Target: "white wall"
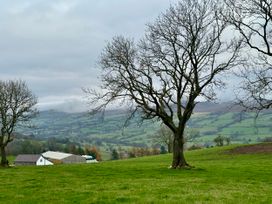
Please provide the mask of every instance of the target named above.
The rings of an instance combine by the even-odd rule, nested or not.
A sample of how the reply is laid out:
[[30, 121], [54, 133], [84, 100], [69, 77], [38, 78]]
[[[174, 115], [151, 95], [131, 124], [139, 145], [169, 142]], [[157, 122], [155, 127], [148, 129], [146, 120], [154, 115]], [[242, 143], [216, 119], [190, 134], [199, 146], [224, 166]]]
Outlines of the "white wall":
[[43, 157], [41, 155], [40, 157], [37, 161], [36, 164], [37, 166], [44, 165], [52, 165], [54, 164]]

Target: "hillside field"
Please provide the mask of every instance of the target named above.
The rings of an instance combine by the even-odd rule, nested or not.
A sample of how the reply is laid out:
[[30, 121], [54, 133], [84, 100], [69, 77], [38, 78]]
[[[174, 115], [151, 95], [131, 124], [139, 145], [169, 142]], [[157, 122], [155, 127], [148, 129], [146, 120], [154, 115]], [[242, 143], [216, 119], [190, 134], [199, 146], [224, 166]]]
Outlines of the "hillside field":
[[189, 163], [196, 168], [189, 170], [176, 170], [168, 169], [171, 159], [171, 155], [164, 155], [154, 156], [118, 161], [108, 161], [96, 164], [45, 166], [13, 167], [4, 169], [0, 169], [0, 203], [8, 203], [12, 204], [17, 203], [26, 204], [35, 203], [217, 203], [247, 203], [272, 203], [272, 160], [271, 153], [258, 153], [246, 154], [228, 153], [229, 149], [236, 147], [234, 146], [219, 148], [211, 148], [186, 152], [186, 157]]
[[[31, 135], [31, 139], [41, 141], [45, 141], [53, 137], [62, 143], [68, 140], [81, 145], [88, 144], [94, 145], [104, 149], [109, 149], [120, 146], [125, 147], [144, 147], [154, 145], [152, 139], [160, 127], [160, 121], [145, 121], [139, 124], [140, 120], [139, 114], [129, 122], [129, 127], [122, 129], [127, 116], [126, 112], [107, 112], [104, 117], [98, 116], [91, 116], [85, 113], [67, 113], [51, 111], [40, 112], [37, 118], [33, 119], [34, 128], [30, 129], [19, 129], [18, 131], [26, 135]], [[199, 133], [192, 143], [208, 146], [214, 146], [213, 139], [219, 135], [230, 138], [232, 143], [238, 143], [243, 144], [260, 142], [263, 138], [271, 137], [272, 127], [271, 129], [272, 112], [261, 113], [256, 121], [254, 121], [255, 113], [236, 112], [226, 111], [220, 112], [196, 112], [192, 117], [187, 124], [187, 128]]]

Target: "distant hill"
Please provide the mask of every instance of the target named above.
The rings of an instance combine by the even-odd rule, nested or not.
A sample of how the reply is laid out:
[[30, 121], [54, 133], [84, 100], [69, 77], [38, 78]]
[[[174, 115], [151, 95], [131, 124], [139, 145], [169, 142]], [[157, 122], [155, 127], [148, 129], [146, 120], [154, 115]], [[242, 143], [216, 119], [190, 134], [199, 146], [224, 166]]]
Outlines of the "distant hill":
[[[31, 135], [31, 137], [40, 140], [46, 140], [53, 137], [60, 139], [68, 139], [73, 142], [81, 144], [91, 144], [99, 146], [122, 146], [126, 147], [137, 146], [143, 147], [153, 145], [151, 136], [160, 128], [160, 122], [156, 121], [145, 121], [141, 123], [139, 114], [129, 122], [129, 126], [123, 129], [123, 125], [127, 117], [126, 110], [112, 110], [106, 111], [104, 116], [100, 115], [91, 116], [87, 113], [68, 113], [51, 110], [49, 111], [43, 111], [33, 120], [34, 128], [30, 129], [19, 129], [19, 132], [25, 135]], [[272, 116], [271, 112], [262, 113], [256, 123], [254, 121], [254, 113], [241, 113], [242, 107], [234, 106], [230, 103], [225, 103], [217, 104], [206, 102], [197, 104], [194, 114], [188, 124], [189, 128], [199, 132], [198, 136], [193, 143], [213, 145], [213, 138], [220, 134], [227, 137], [230, 137], [232, 142], [241, 143], [255, 142], [263, 138], [272, 136], [272, 130], [271, 126]]]

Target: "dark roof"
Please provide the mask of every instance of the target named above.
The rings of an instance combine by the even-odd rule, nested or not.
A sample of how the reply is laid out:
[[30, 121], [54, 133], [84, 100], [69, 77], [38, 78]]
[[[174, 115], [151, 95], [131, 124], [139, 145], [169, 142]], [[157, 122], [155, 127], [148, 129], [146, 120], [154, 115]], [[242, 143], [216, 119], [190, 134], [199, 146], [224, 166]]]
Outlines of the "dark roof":
[[36, 154], [21, 154], [17, 156], [14, 162], [31, 162], [35, 163], [40, 157], [42, 155]]

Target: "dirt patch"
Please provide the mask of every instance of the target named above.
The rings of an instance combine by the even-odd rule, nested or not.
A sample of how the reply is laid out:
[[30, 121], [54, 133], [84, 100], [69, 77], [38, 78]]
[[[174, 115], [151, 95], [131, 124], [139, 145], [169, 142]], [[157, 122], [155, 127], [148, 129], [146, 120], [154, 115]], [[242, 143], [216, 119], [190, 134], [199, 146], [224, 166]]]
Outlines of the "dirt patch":
[[239, 154], [246, 154], [263, 153], [272, 153], [272, 143], [262, 143], [260, 144], [250, 145], [237, 147], [233, 149], [228, 151], [228, 153]]

